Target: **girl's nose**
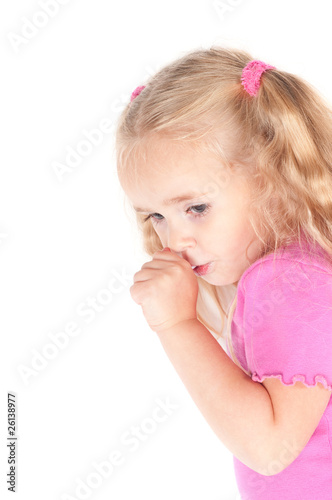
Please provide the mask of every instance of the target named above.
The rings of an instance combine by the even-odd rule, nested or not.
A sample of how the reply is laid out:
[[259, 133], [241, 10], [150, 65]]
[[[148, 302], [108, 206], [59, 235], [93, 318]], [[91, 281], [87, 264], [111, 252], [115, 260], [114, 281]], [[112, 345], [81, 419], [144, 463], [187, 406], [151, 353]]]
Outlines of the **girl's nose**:
[[174, 252], [181, 253], [188, 248], [194, 248], [196, 245], [196, 239], [192, 236], [184, 233], [178, 230], [173, 230], [168, 232], [168, 236], [167, 241], [165, 246], [167, 246], [173, 250]]

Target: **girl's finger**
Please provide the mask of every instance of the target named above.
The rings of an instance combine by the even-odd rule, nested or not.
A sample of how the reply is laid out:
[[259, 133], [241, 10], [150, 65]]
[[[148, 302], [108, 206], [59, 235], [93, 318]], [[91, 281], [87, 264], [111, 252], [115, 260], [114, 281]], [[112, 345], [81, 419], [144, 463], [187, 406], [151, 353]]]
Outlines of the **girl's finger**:
[[163, 272], [162, 270], [157, 267], [154, 268], [150, 266], [151, 267], [146, 267], [143, 269], [134, 274], [133, 279], [134, 283], [142, 281], [146, 281], [155, 278], [158, 271]]
[[155, 259], [159, 259], [164, 260], [162, 259], [173, 260], [179, 260], [180, 258], [176, 253], [172, 251], [167, 247], [162, 250], [158, 251], [157, 251], [153, 254], [152, 258]]

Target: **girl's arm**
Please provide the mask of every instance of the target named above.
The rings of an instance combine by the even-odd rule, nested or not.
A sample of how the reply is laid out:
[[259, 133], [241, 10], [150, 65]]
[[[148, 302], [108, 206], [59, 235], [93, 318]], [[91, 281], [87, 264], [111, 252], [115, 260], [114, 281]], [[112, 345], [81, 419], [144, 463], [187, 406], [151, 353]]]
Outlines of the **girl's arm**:
[[267, 377], [260, 383], [252, 380], [231, 360], [216, 340], [198, 319], [196, 310], [198, 291], [197, 279], [188, 262], [166, 247], [164, 250], [155, 252], [151, 261], [144, 263], [140, 271], [134, 274], [134, 283], [130, 290], [132, 297], [142, 308], [143, 313], [151, 329], [157, 333], [168, 356], [196, 404], [211, 427], [223, 443], [239, 460], [258, 473], [265, 475], [272, 475], [280, 472], [294, 461], [310, 439], [320, 420], [330, 399], [331, 391], [318, 384], [313, 387], [307, 387], [300, 382], [286, 386], [276, 378]]
[[300, 453], [312, 435], [328, 403], [331, 392], [319, 385], [309, 388], [298, 382], [292, 386], [285, 386], [277, 379], [266, 379], [261, 383], [253, 381], [232, 361], [216, 340], [198, 319], [189, 319], [181, 322], [157, 334], [168, 357], [182, 380], [193, 400], [212, 429], [231, 453], [247, 466], [263, 475], [272, 475], [286, 468]]

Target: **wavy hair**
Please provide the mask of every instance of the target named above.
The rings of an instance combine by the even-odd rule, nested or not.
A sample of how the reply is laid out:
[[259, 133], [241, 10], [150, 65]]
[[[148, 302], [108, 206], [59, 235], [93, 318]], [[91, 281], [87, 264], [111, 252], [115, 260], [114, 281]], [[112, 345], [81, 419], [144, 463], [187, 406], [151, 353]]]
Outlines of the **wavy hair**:
[[[268, 70], [262, 75], [260, 89], [255, 97], [249, 96], [241, 83], [242, 69], [254, 58], [246, 51], [227, 48], [214, 47], [189, 52], [163, 68], [147, 81], [143, 90], [123, 111], [118, 121], [115, 140], [118, 179], [132, 178], [140, 182], [135, 160], [143, 158], [151, 140], [162, 137], [187, 147], [193, 146], [218, 157], [222, 163], [232, 169], [238, 168], [249, 184], [251, 194], [249, 218], [256, 235], [262, 243], [260, 258], [279, 249], [304, 236], [315, 247], [318, 243], [332, 263], [332, 112], [328, 104], [314, 87], [299, 77], [278, 69]], [[226, 319], [226, 340], [233, 361], [249, 375], [236, 358], [231, 339], [231, 323], [237, 301], [237, 292], [229, 306], [225, 297], [236, 290], [236, 284], [219, 287], [210, 284], [198, 277], [199, 289], [197, 304], [197, 317], [217, 338], [222, 337]], [[135, 213], [138, 227], [143, 239], [144, 250], [151, 256], [163, 246], [150, 221], [143, 223], [143, 215]], [[219, 329], [209, 323], [204, 293], [208, 293], [216, 306], [222, 322]], [[213, 185], [217, 193], [222, 181], [222, 177]]]

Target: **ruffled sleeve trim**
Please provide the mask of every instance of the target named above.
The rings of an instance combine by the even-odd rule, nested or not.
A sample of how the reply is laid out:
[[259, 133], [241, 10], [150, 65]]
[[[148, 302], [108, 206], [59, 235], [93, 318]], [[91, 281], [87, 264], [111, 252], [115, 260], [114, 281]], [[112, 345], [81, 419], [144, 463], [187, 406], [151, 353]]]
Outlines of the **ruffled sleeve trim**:
[[320, 382], [324, 387], [324, 388], [328, 389], [332, 392], [332, 384], [329, 384], [325, 377], [321, 375], [316, 375], [314, 378], [314, 383], [308, 383], [305, 376], [298, 374], [293, 376], [291, 381], [287, 382], [283, 380], [283, 374], [265, 374], [260, 377], [256, 372], [253, 372], [251, 376], [253, 381], [261, 382], [267, 378], [277, 378], [281, 381], [283, 385], [288, 386], [294, 385], [298, 381], [303, 383], [307, 387], [312, 387], [316, 386]]

